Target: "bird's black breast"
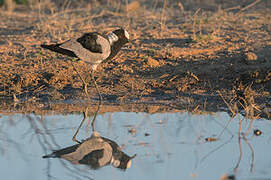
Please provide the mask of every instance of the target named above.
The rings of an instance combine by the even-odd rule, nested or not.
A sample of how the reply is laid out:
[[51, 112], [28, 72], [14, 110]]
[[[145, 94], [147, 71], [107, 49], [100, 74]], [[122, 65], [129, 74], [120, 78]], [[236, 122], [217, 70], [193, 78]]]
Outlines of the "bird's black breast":
[[102, 45], [97, 43], [98, 36], [102, 36], [100, 34], [93, 32], [91, 33], [87, 33], [85, 34], [81, 37], [77, 39], [77, 43], [78, 42], [85, 48], [92, 52], [97, 53], [102, 53]]

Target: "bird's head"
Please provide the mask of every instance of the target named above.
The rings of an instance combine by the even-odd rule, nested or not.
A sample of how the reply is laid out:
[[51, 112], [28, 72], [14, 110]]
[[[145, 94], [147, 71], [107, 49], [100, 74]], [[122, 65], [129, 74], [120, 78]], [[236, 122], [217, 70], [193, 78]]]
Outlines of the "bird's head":
[[131, 167], [132, 159], [136, 157], [136, 154], [131, 157], [125, 154], [125, 153], [121, 151], [117, 154], [119, 155], [114, 154], [111, 163], [114, 167], [124, 170], [125, 170]]
[[130, 38], [129, 34], [125, 29], [121, 28], [116, 30], [115, 30], [108, 35], [108, 38], [110, 42], [110, 44], [115, 44], [115, 43], [120, 45], [121, 46], [122, 46], [127, 43], [128, 43]]
[[121, 28], [120, 29], [114, 30], [113, 33], [118, 36], [119, 39], [126, 40], [128, 42], [130, 38], [129, 34], [125, 29]]

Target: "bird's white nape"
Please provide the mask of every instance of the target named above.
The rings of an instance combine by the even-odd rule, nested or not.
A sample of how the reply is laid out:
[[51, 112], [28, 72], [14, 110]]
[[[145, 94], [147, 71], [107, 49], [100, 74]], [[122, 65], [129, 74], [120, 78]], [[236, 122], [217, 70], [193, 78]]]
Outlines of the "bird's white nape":
[[120, 164], [120, 160], [113, 159], [115, 158], [113, 156], [110, 163], [113, 165], [113, 166], [117, 168]]
[[125, 30], [124, 29], [125, 36], [129, 41], [129, 33]]
[[119, 39], [117, 35], [112, 32], [108, 35], [108, 39], [111, 45], [113, 42], [119, 41], [117, 40]]

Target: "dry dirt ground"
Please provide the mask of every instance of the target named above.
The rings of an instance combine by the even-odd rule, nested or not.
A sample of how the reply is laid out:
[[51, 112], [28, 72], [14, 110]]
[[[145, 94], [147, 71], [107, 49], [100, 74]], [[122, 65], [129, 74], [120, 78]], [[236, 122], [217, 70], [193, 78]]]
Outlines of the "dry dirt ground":
[[[26, 6], [21, 5], [9, 12], [2, 7], [0, 14], [0, 107], [1, 111], [38, 111], [51, 108], [60, 102], [57, 111], [72, 111], [73, 103], [81, 104], [87, 100], [82, 88], [82, 83], [71, 65], [70, 58], [40, 48], [39, 44], [61, 42], [73, 37], [79, 37], [83, 32], [97, 31], [105, 34], [120, 26], [125, 27], [130, 34], [132, 40], [119, 53], [115, 58], [100, 65], [95, 73], [96, 80], [104, 100], [103, 104], [128, 104], [123, 110], [130, 111], [132, 104], [140, 109], [136, 110], [150, 112], [143, 104], [152, 104], [157, 111], [162, 108], [167, 110], [171, 109], [196, 111], [200, 110], [211, 111], [245, 112], [254, 117], [263, 117], [270, 118], [271, 94], [271, 8], [271, 1], [245, 1], [241, 4], [230, 3], [207, 5], [196, 1], [194, 6], [185, 1], [183, 3], [172, 1], [140, 1], [96, 1], [91, 3], [71, 4], [59, 4], [49, 1], [33, 4]], [[89, 90], [91, 97], [91, 102], [97, 102], [98, 97], [90, 78], [89, 65], [79, 61], [74, 64], [89, 84]]]

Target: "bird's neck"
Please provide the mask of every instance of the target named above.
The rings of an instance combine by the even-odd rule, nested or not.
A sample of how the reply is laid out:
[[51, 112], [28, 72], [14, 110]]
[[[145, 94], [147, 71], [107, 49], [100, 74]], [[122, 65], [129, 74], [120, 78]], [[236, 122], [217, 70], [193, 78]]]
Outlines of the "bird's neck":
[[123, 45], [127, 43], [126, 41], [118, 37], [115, 33], [111, 32], [111, 33], [107, 35], [109, 36], [107, 36], [110, 43], [111, 48], [111, 52], [108, 58], [106, 59], [108, 60], [113, 58], [120, 50]]
[[120, 41], [116, 42], [114, 42], [111, 46], [111, 52], [108, 58], [106, 59], [111, 59], [119, 52], [121, 48], [125, 43], [123, 43]]
[[119, 40], [118, 36], [112, 32], [109, 34], [107, 35], [109, 36], [107, 36], [111, 46], [112, 46], [113, 43]]

